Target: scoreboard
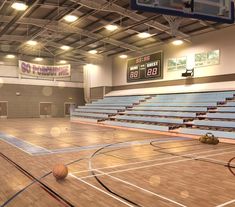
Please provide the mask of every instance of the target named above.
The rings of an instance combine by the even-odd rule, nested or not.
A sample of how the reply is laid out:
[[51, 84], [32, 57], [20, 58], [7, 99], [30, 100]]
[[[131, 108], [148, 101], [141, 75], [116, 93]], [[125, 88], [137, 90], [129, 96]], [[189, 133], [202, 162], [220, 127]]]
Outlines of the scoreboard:
[[152, 54], [136, 58], [128, 60], [127, 65], [127, 82], [131, 82], [144, 81], [150, 80], [161, 79], [163, 75], [162, 72], [163, 67], [161, 66], [163, 65], [162, 60], [162, 52], [158, 52], [153, 54]]

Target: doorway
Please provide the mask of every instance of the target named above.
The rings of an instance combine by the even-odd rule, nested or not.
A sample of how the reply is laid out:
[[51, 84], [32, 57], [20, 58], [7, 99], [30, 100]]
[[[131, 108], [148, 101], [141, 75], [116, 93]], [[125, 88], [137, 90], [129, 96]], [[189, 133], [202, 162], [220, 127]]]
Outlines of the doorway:
[[40, 102], [39, 106], [40, 110], [40, 118], [48, 118], [52, 117], [52, 103], [50, 102]]
[[64, 115], [65, 117], [69, 117], [71, 113], [71, 111], [73, 111], [75, 109], [76, 105], [75, 103], [69, 102], [65, 102], [64, 105]]
[[7, 118], [8, 116], [8, 102], [6, 101], [1, 101], [0, 104], [0, 118]]

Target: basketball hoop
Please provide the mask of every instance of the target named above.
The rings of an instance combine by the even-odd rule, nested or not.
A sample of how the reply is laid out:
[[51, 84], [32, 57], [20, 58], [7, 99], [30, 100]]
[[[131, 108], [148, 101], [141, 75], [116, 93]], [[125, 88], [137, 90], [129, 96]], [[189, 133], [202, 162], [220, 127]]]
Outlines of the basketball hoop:
[[175, 37], [178, 35], [179, 30], [178, 30], [180, 25], [184, 19], [183, 17], [177, 16], [163, 15], [163, 16], [167, 21], [170, 27], [172, 36]]

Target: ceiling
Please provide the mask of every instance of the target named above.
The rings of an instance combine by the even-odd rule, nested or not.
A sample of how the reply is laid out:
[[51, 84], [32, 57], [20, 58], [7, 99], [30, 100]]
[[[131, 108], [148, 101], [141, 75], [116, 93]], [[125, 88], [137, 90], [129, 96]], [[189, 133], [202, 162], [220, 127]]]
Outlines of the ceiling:
[[[0, 54], [7, 54], [11, 53], [20, 56], [34, 57], [39, 56], [51, 59], [62, 59], [82, 64], [86, 63], [91, 56], [95, 58], [101, 55], [110, 56], [122, 54], [127, 54], [131, 52], [137, 52], [141, 53], [143, 50], [151, 48], [161, 44], [167, 43], [173, 39], [172, 34], [168, 23], [162, 15], [156, 13], [138, 12], [130, 10], [130, 0], [67, 0], [31, 0], [27, 1], [28, 9], [24, 11], [17, 11], [10, 7], [15, 0], [0, 0]], [[217, 30], [229, 25], [218, 23], [191, 19], [187, 18], [182, 20], [176, 37], [190, 42], [190, 37], [202, 33]], [[68, 23], [62, 18], [68, 14], [72, 14], [78, 16], [78, 20], [72, 23]], [[136, 34], [147, 31], [153, 35], [149, 38], [141, 39]], [[111, 24], [118, 25], [118, 29], [112, 32], [108, 31], [105, 26]], [[29, 40], [35, 40], [40, 43], [36, 46], [29, 46], [25, 43]], [[71, 50], [63, 51], [60, 47], [64, 45], [70, 46]], [[98, 54], [93, 55], [88, 52], [91, 50], [97, 50]]]

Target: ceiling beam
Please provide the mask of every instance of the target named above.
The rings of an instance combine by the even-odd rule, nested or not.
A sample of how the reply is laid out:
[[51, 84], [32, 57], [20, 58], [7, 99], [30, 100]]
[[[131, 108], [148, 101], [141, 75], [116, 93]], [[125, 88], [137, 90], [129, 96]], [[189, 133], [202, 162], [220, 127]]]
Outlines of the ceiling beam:
[[[15, 35], [4, 35], [0, 37], [0, 41], [14, 41], [22, 43], [28, 42], [26, 41], [31, 40], [27, 37]], [[62, 44], [56, 43], [52, 41], [47, 42], [45, 46], [42, 41], [42, 43], [40, 43], [40, 47], [46, 47], [46, 45], [57, 49], [61, 49], [59, 48], [63, 45]], [[90, 58], [91, 56], [88, 52], [81, 49], [77, 49], [76, 52], [77, 52], [82, 56]], [[95, 55], [97, 54], [93, 55], [94, 58], [101, 58], [101, 55]], [[50, 57], [51, 55], [56, 56], [55, 54], [51, 54], [50, 52]], [[31, 48], [31, 51], [35, 51], [35, 50]], [[30, 48], [30, 47], [26, 47], [28, 51], [28, 48]], [[48, 52], [47, 54], [49, 55]], [[40, 50], [39, 48], [38, 50]], [[59, 55], [58, 56], [59, 58]]]
[[[18, 24], [25, 24], [34, 25], [39, 27], [46, 28], [46, 29], [60, 33], [64, 33], [69, 34], [69, 33], [78, 34], [89, 37], [90, 38], [96, 40], [103, 39], [100, 41], [107, 43], [133, 51], [141, 51], [141, 48], [128, 44], [100, 34], [96, 34], [87, 30], [79, 28], [76, 27], [62, 22], [47, 20], [43, 19], [27, 18], [22, 18], [17, 21]], [[12, 17], [10, 16], [6, 16], [0, 15], [0, 22], [8, 22]]]
[[19, 20], [23, 18], [25, 16], [32, 10], [34, 6], [36, 6], [39, 1], [40, 0], [36, 0], [32, 1], [29, 5], [28, 9], [26, 9], [23, 13], [19, 13], [16, 15], [11, 17], [11, 19], [7, 23], [4, 28], [0, 31], [0, 36], [4, 35], [11, 27], [13, 25]]
[[[79, 4], [89, 8], [101, 11], [114, 12], [126, 17], [127, 17], [135, 21], [141, 21], [145, 19], [146, 17], [140, 14], [137, 14], [136, 11], [131, 11], [133, 10], [126, 9], [114, 3], [110, 4], [108, 4], [104, 9], [103, 5], [108, 3], [108, 1], [104, 0], [99, 0], [99, 2], [90, 0], [69, 0], [71, 1]], [[162, 24], [157, 21], [153, 20], [148, 21], [150, 22], [143, 23], [146, 25], [152, 28], [154, 28], [160, 31], [163, 31], [171, 35], [171, 29], [169, 26], [165, 25]], [[179, 31], [177, 34], [179, 37], [184, 38], [189, 38], [189, 35]]]

